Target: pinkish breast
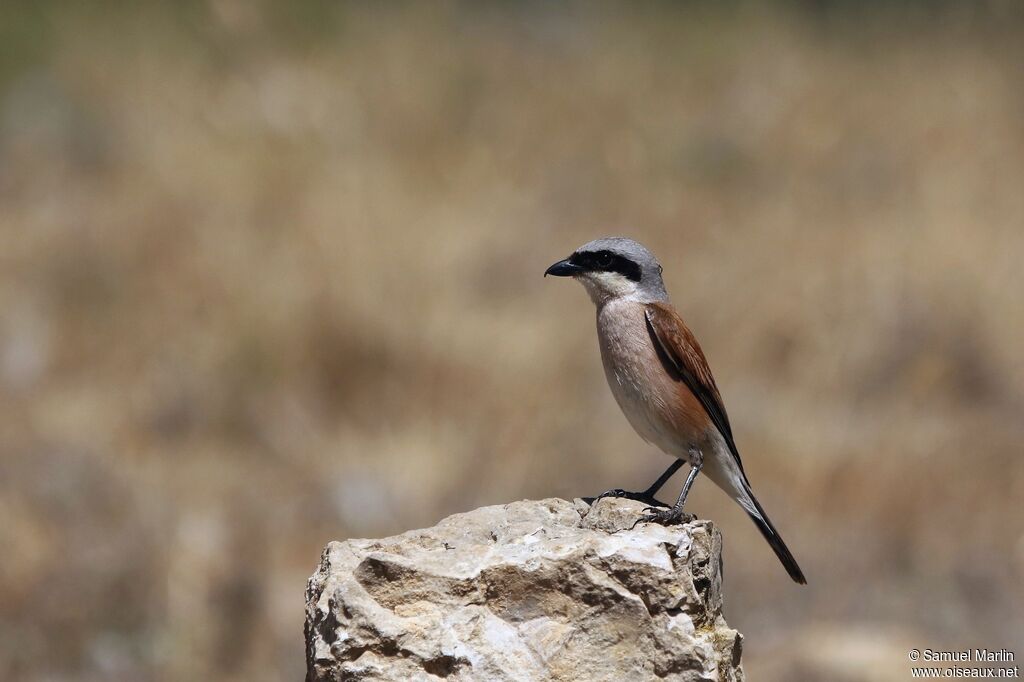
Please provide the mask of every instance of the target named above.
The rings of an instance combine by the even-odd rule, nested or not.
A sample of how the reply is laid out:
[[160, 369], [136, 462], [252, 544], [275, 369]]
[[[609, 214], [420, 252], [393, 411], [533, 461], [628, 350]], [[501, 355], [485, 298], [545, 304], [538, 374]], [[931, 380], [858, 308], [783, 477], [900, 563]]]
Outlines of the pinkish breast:
[[690, 450], [706, 445], [711, 423], [703, 407], [684, 383], [673, 378], [662, 364], [647, 328], [643, 303], [614, 299], [598, 308], [597, 325], [601, 354], [607, 380], [618, 405], [640, 437], [671, 455], [686, 459]]

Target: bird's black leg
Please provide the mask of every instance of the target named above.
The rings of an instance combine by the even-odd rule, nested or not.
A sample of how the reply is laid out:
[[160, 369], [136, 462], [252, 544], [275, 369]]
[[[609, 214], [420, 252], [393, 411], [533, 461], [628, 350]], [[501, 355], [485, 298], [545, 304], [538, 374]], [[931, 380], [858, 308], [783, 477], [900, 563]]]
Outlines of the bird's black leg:
[[647, 490], [639, 492], [632, 492], [621, 489], [615, 489], [609, 490], [593, 498], [584, 498], [588, 503], [592, 504], [598, 500], [607, 497], [612, 497], [630, 499], [646, 503], [655, 506], [668, 508], [668, 505], [656, 499], [655, 495], [683, 464], [683, 460], [676, 459], [658, 478]]
[[683, 512], [683, 507], [691, 487], [703, 464], [703, 454], [696, 450], [692, 455], [691, 469], [686, 480], [675, 505], [669, 509], [658, 509], [654, 506], [649, 507], [644, 511], [648, 512], [637, 521], [639, 522], [652, 522], [664, 525], [673, 525], [685, 522], [692, 516]]

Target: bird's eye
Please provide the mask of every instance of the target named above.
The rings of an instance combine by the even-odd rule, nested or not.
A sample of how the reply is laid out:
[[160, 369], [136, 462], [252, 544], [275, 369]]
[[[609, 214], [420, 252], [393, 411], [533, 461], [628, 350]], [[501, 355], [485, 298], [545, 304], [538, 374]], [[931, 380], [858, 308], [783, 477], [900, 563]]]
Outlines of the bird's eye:
[[598, 266], [602, 268], [606, 268], [612, 265], [612, 255], [607, 252], [602, 252], [597, 254], [595, 261]]

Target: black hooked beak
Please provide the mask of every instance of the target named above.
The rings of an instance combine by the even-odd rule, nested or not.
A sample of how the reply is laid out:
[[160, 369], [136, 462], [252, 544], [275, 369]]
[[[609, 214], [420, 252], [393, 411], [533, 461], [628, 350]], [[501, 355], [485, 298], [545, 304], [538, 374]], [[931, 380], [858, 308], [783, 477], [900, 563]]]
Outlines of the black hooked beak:
[[564, 259], [553, 264], [545, 271], [544, 276], [551, 275], [561, 277], [568, 277], [573, 276], [583, 271], [582, 267], [571, 262], [570, 259]]

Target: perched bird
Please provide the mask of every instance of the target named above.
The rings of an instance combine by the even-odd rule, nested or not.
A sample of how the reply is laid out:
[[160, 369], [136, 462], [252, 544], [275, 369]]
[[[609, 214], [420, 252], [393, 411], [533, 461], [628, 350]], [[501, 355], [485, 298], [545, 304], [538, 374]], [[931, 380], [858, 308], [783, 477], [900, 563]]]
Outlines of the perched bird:
[[662, 279], [662, 267], [648, 249], [633, 240], [619, 237], [594, 240], [580, 247], [567, 258], [551, 265], [544, 274], [580, 280], [596, 306], [598, 339], [606, 378], [618, 405], [640, 437], [677, 459], [647, 490], [636, 494], [614, 489], [600, 496], [628, 497], [661, 506], [654, 495], [685, 461], [692, 466], [675, 505], [667, 509], [648, 508], [643, 520], [669, 524], [682, 522], [684, 503], [698, 473], [703, 472], [747, 512], [796, 583], [807, 584], [803, 572], [754, 495], [742, 465], [721, 396], [698, 342], [671, 304]]

